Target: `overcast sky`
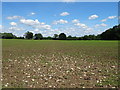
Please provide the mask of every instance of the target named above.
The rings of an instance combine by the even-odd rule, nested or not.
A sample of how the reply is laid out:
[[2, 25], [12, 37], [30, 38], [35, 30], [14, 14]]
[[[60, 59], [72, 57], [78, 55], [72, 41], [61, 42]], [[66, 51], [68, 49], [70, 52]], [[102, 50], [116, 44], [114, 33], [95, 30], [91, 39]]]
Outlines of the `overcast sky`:
[[3, 21], [0, 27], [4, 27], [3, 28], [2, 32], [10, 32], [18, 36], [23, 36], [26, 31], [30, 31], [34, 33], [42, 33], [44, 37], [45, 36], [52, 36], [55, 34], [66, 33], [64, 34], [75, 36], [80, 36], [92, 34], [99, 34], [111, 27], [118, 24], [118, 19], [117, 21], [118, 15], [118, 3], [116, 2], [72, 2], [35, 2], [37, 3], [29, 2], [3, 2], [2, 5], [2, 12], [3, 10], [2, 17], [2, 21]]

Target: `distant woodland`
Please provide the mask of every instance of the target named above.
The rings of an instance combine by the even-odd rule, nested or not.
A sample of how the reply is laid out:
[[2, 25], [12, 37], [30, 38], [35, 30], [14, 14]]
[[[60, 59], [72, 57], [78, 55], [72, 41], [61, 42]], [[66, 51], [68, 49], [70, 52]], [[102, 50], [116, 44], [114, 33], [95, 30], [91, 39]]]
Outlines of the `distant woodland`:
[[80, 37], [75, 37], [77, 36], [74, 37], [70, 35], [68, 36], [67, 37], [65, 33], [61, 33], [58, 35], [59, 34], [54, 34], [54, 36], [44, 37], [43, 36], [41, 33], [32, 34], [34, 33], [27, 31], [24, 35], [23, 37], [19, 37], [14, 35], [11, 33], [0, 33], [0, 38], [3, 39], [27, 39], [42, 40], [120, 40], [120, 24], [115, 26], [114, 27], [109, 29], [102, 33], [98, 35], [87, 35]]

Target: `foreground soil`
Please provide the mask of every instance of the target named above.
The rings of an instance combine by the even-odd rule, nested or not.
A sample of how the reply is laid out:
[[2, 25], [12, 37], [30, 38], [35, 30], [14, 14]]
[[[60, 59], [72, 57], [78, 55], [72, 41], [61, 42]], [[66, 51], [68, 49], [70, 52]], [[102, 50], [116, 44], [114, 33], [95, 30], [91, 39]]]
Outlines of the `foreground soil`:
[[3, 85], [3, 88], [94, 88], [114, 88], [118, 87], [118, 71], [117, 73], [118, 67], [118, 42], [116, 41], [52, 41], [27, 40], [3, 40], [3, 64], [2, 62], [3, 69], [2, 67], [3, 77], [2, 81]]

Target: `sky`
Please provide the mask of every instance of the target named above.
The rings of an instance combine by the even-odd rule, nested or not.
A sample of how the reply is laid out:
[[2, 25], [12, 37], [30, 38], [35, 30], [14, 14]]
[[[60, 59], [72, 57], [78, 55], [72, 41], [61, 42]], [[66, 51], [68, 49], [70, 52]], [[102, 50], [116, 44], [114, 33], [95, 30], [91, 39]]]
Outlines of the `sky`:
[[96, 35], [101, 33], [108, 29], [114, 27], [112, 26], [118, 25], [118, 3], [116, 2], [3, 2], [2, 5], [2, 23], [0, 23], [0, 29], [2, 26], [2, 32], [7, 32], [15, 34], [17, 36], [23, 36], [25, 32], [30, 31], [34, 33], [40, 33], [44, 36], [52, 36], [55, 34], [65, 33], [68, 37], [68, 35], [77, 36], [77, 37], [87, 35], [94, 34]]
[[2, 2], [119, 2], [119, 0], [2, 0]]

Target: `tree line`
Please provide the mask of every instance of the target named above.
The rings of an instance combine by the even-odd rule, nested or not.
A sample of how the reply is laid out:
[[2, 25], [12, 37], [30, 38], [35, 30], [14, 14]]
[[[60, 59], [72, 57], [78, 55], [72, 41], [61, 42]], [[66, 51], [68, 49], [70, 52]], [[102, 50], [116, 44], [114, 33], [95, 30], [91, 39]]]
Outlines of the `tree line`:
[[5, 39], [27, 39], [42, 40], [120, 40], [120, 24], [116, 26], [114, 26], [114, 27], [109, 29], [102, 33], [98, 35], [85, 35], [81, 37], [75, 37], [77, 36], [73, 37], [71, 35], [67, 36], [66, 35], [65, 33], [61, 33], [58, 35], [59, 34], [54, 34], [54, 36], [52, 37], [50, 36], [46, 37], [42, 37], [44, 36], [40, 33], [36, 33], [38, 34], [33, 35], [33, 33], [28, 31], [28, 32], [25, 33], [24, 37], [18, 37], [14, 35], [11, 33], [0, 33], [0, 38]]

